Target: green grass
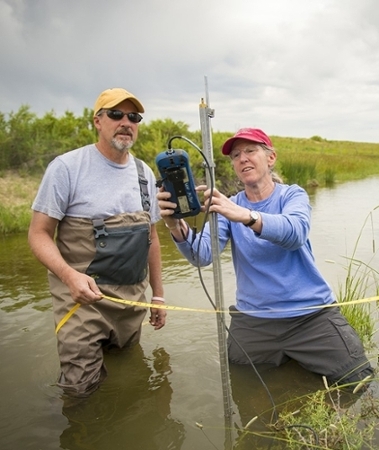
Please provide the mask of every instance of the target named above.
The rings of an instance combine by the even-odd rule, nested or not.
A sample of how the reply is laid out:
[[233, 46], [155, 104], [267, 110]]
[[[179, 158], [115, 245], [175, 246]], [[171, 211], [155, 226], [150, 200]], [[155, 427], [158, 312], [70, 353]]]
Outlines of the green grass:
[[[379, 144], [367, 143], [360, 143], [344, 141], [328, 141], [316, 136], [309, 139], [304, 139], [272, 137], [273, 144], [277, 151], [278, 157], [278, 168], [287, 183], [287, 173], [291, 174], [289, 167], [293, 164], [300, 173], [302, 177], [295, 183], [305, 186], [309, 183], [321, 186], [326, 186], [336, 182], [341, 182], [362, 179], [379, 173]], [[293, 176], [288, 176], [288, 180], [293, 180]]]
[[[294, 411], [286, 411], [281, 414], [279, 420], [273, 427], [279, 434], [280, 438], [287, 443], [285, 448], [293, 450], [310, 449], [328, 449], [351, 450], [372, 449], [376, 448], [373, 442], [379, 409], [378, 401], [368, 397], [363, 399], [361, 410], [357, 411], [353, 408], [346, 409], [342, 403], [339, 391], [321, 390], [309, 396], [300, 408]], [[368, 405], [370, 405], [370, 413], [368, 414]]]
[[0, 234], [8, 234], [22, 232], [28, 229], [31, 217], [31, 204], [36, 194], [41, 177], [20, 175], [14, 172], [5, 172], [0, 178]]
[[11, 207], [5, 207], [0, 204], [0, 234], [4, 234], [3, 235], [15, 233], [27, 230], [29, 226], [31, 218], [31, 210], [29, 205], [22, 205]]
[[305, 162], [296, 160], [292, 157], [285, 160], [279, 165], [280, 173], [284, 180], [288, 184], [298, 184], [302, 186], [306, 186], [311, 184], [313, 182], [314, 183], [317, 177], [317, 171], [316, 169], [317, 165], [315, 161]]
[[[304, 187], [331, 186], [336, 183], [362, 179], [379, 174], [379, 144], [341, 141], [328, 141], [319, 136], [314, 136], [309, 139], [273, 136], [272, 141], [278, 155], [277, 170], [287, 184], [296, 183]], [[37, 191], [42, 172], [38, 175], [27, 172], [25, 166], [19, 173], [1, 171], [0, 176], [0, 205], [1, 209], [0, 228], [0, 233], [5, 233], [25, 231], [27, 214], [23, 208], [15, 208], [15, 206], [24, 206], [29, 208]], [[213, 132], [213, 139], [214, 156], [216, 165], [216, 178], [215, 183], [218, 189], [227, 195], [231, 195], [242, 188], [237, 179], [231, 166], [229, 159], [221, 155], [220, 149], [222, 144], [232, 133]], [[204, 171], [202, 158], [196, 153], [191, 153], [192, 169], [197, 180], [204, 178]], [[152, 141], [152, 149], [157, 148]], [[152, 156], [149, 161], [154, 160]]]

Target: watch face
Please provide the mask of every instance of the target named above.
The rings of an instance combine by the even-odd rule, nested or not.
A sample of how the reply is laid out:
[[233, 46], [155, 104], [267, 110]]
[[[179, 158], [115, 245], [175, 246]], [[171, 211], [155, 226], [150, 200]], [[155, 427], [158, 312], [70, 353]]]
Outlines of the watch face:
[[255, 211], [250, 211], [250, 217], [251, 219], [249, 223], [243, 225], [250, 227], [256, 223], [259, 218], [259, 214]]
[[257, 221], [259, 217], [258, 213], [254, 211], [251, 211], [250, 215], [252, 219], [252, 220]]

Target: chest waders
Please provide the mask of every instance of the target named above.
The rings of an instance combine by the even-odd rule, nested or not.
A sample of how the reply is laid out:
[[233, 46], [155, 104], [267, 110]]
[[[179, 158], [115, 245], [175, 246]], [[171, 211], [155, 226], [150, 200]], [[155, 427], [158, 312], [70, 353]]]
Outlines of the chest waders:
[[[149, 199], [147, 191], [147, 182], [142, 184], [140, 175], [141, 198], [145, 211], [119, 214], [106, 219], [94, 219], [76, 218], [65, 216], [58, 225], [56, 244], [62, 256], [71, 267], [94, 278], [100, 289], [107, 296], [145, 302], [145, 292], [148, 285], [148, 254], [151, 241], [150, 229]], [[82, 305], [60, 330], [57, 335], [60, 360], [62, 372], [57, 384], [69, 395], [85, 396], [93, 392], [105, 378], [107, 372], [103, 362], [103, 346], [122, 348], [131, 346], [139, 343], [142, 322], [146, 314], [146, 308], [121, 304], [104, 299], [91, 305]], [[48, 276], [53, 305], [55, 324], [59, 322], [75, 304], [71, 297], [68, 287], [53, 274], [49, 272]]]

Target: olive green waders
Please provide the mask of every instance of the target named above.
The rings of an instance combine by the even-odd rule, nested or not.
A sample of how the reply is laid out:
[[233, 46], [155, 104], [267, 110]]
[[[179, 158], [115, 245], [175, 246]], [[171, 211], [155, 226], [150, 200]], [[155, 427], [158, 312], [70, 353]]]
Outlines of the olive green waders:
[[[148, 283], [148, 251], [150, 243], [150, 216], [146, 211], [137, 213], [117, 215], [105, 220], [92, 221], [88, 219], [66, 217], [59, 223], [56, 243], [65, 261], [73, 268], [94, 278], [104, 295], [121, 299], [146, 302], [145, 293]], [[57, 384], [69, 395], [78, 396], [86, 396], [93, 392], [106, 377], [106, 370], [103, 360], [103, 346], [122, 348], [134, 345], [139, 342], [142, 322], [146, 314], [146, 308], [118, 303], [105, 299], [90, 305], [81, 305], [57, 333], [58, 346], [61, 368], [61, 374]], [[55, 325], [77, 304], [72, 300], [68, 287], [50, 272], [48, 276], [53, 302]]]

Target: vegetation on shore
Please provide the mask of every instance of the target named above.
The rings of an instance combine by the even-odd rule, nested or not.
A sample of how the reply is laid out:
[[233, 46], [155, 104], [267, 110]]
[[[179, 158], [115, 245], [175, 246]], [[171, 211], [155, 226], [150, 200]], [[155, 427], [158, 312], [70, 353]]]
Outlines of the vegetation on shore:
[[[0, 112], [0, 235], [27, 230], [30, 218], [30, 207], [47, 164], [55, 157], [70, 150], [96, 141], [97, 137], [92, 119], [93, 111], [85, 108], [82, 116], [76, 116], [68, 111], [60, 118], [52, 111], [39, 118], [26, 104], [7, 116]], [[307, 188], [332, 185], [333, 183], [364, 178], [379, 173], [379, 144], [336, 141], [329, 141], [315, 135], [309, 139], [271, 136], [273, 144], [278, 154], [277, 170], [287, 184], [296, 183]], [[157, 154], [167, 149], [167, 141], [174, 136], [183, 136], [202, 148], [201, 130], [191, 131], [186, 123], [163, 119], [140, 124], [139, 137], [133, 148], [133, 152], [148, 163], [156, 173], [155, 160]], [[222, 155], [220, 150], [224, 141], [234, 133], [213, 132], [213, 148], [217, 188], [227, 195], [231, 195], [241, 189], [228, 158]], [[173, 139], [171, 147], [184, 149], [189, 153], [193, 174], [198, 183], [205, 181], [204, 159], [196, 149], [183, 139]]]

